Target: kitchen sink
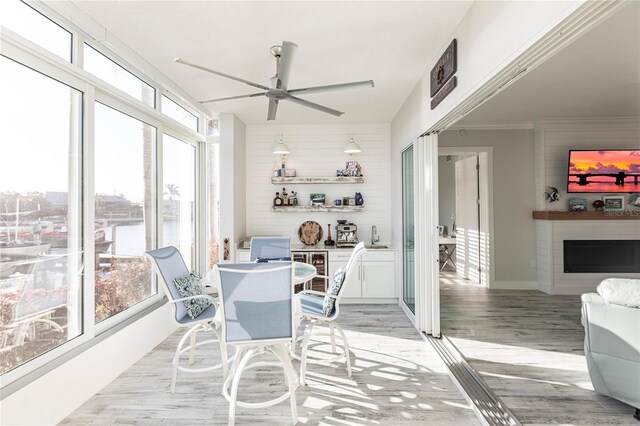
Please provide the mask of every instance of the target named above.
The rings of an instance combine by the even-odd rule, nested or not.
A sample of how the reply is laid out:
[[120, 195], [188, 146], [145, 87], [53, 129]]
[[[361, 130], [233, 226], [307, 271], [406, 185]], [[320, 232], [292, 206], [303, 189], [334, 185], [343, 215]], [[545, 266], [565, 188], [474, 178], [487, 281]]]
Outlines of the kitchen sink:
[[368, 249], [387, 249], [390, 247], [386, 245], [365, 245], [365, 248]]

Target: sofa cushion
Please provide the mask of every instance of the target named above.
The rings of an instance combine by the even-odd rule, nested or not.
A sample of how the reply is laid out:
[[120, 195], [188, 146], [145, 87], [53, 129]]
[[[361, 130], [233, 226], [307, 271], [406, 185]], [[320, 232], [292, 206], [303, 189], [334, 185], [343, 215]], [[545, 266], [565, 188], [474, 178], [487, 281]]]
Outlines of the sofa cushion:
[[640, 308], [640, 279], [618, 278], [609, 278], [602, 281], [597, 287], [597, 291], [606, 302], [618, 305], [637, 308]]

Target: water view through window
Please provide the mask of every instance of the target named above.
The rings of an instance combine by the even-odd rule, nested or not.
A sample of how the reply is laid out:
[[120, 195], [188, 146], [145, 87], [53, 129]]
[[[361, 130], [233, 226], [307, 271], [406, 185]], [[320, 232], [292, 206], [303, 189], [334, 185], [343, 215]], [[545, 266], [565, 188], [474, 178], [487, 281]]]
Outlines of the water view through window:
[[[0, 103], [0, 156], [2, 163], [0, 170], [0, 375], [80, 335], [83, 331], [82, 317], [82, 262], [80, 152], [80, 130], [81, 92], [10, 60], [0, 56], [0, 92], [2, 96]], [[37, 118], [37, 131], [34, 131], [34, 118]]]
[[96, 249], [95, 270], [95, 319], [97, 323], [117, 314], [155, 294], [156, 290], [152, 280], [150, 263], [143, 257], [144, 251], [155, 247], [155, 170], [154, 166], [156, 138], [156, 129], [149, 125], [102, 104], [95, 103], [95, 232]]
[[173, 245], [179, 249], [188, 267], [192, 269], [195, 267], [195, 210], [196, 150], [194, 146], [165, 134], [163, 134], [163, 246]]

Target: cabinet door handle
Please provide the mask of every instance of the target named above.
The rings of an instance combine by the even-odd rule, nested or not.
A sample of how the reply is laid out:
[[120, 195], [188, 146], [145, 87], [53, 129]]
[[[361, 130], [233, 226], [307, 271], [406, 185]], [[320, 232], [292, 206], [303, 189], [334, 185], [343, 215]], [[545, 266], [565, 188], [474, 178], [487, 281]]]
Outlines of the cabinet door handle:
[[362, 269], [361, 265], [359, 265], [358, 272], [358, 280], [361, 280], [361, 273]]

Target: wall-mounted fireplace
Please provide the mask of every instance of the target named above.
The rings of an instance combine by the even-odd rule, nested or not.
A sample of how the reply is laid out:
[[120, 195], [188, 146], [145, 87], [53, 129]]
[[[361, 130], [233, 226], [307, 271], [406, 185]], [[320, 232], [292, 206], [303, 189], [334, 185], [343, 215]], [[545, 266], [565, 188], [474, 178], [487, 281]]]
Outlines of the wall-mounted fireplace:
[[564, 273], [640, 273], [640, 240], [564, 240]]

